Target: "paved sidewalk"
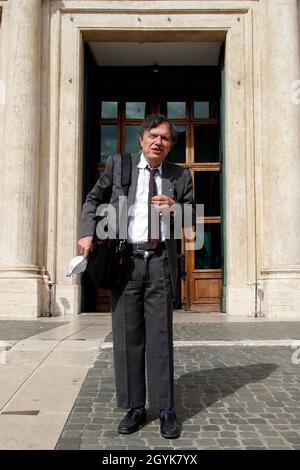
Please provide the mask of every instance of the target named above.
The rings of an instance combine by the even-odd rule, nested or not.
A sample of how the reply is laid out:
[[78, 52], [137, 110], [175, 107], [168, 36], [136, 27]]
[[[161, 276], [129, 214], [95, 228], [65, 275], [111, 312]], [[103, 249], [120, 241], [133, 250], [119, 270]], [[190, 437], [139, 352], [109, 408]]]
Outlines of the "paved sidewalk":
[[[148, 421], [146, 426], [138, 432], [128, 436], [120, 436], [115, 429], [125, 412], [116, 408], [111, 341], [111, 315], [81, 315], [74, 322], [63, 319], [39, 319], [52, 329], [15, 342], [6, 353], [6, 363], [0, 366], [0, 449], [225, 449], [300, 449], [300, 322], [251, 319], [244, 321], [228, 321], [225, 315], [175, 313], [174, 317], [175, 367], [175, 397], [178, 420], [182, 429], [181, 437], [176, 440], [167, 440], [160, 437], [157, 412], [148, 408]], [[12, 331], [9, 337], [11, 342], [13, 337]]]
[[[0, 319], [0, 449], [54, 449], [90, 367], [92, 367], [96, 358], [101, 344], [105, 337], [111, 330], [111, 315], [89, 316], [82, 315], [73, 320], [66, 317], [58, 318], [44, 318], [34, 322], [15, 322]], [[41, 333], [37, 333], [44, 322], [46, 326]], [[3, 344], [8, 350], [3, 352]]]

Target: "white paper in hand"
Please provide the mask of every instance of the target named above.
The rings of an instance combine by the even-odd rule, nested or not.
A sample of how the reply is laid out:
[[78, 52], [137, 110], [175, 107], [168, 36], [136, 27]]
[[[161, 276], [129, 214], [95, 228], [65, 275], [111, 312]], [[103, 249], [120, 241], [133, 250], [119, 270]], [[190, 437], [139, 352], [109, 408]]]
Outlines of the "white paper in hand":
[[76, 275], [81, 273], [84, 272], [87, 266], [87, 259], [83, 256], [77, 256], [70, 261], [68, 268], [67, 277], [75, 277]]

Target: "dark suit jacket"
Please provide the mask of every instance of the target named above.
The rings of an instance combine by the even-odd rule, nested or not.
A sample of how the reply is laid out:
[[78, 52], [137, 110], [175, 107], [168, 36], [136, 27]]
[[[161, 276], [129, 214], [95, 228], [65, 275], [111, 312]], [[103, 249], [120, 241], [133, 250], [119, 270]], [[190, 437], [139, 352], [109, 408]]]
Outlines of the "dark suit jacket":
[[[117, 234], [118, 232], [119, 197], [124, 195], [123, 189], [121, 183], [121, 156], [118, 154], [108, 158], [107, 164], [105, 170], [93, 188], [89, 193], [83, 206], [80, 229], [80, 237], [90, 236], [94, 236], [97, 221], [96, 214], [97, 209], [100, 204], [109, 203], [117, 210]], [[170, 197], [174, 197], [178, 204], [186, 204], [193, 207], [193, 187], [191, 175], [189, 170], [165, 160], [162, 164], [162, 194]], [[168, 238], [166, 242], [173, 292], [175, 291], [178, 273], [176, 242], [175, 238]], [[137, 166], [140, 160], [140, 154], [132, 154], [132, 173], [131, 184], [129, 190], [127, 203], [129, 208], [134, 202], [137, 184], [138, 172]]]

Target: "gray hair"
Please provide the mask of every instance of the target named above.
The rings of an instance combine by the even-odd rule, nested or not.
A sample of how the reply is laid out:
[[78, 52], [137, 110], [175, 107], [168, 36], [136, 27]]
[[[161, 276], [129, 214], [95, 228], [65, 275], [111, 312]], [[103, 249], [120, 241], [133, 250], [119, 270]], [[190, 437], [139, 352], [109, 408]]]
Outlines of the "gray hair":
[[149, 131], [157, 127], [161, 124], [165, 123], [169, 125], [171, 137], [172, 144], [175, 144], [178, 134], [175, 127], [174, 123], [164, 115], [162, 114], [150, 114], [146, 116], [144, 121], [141, 127], [138, 132], [139, 137], [142, 138], [144, 134], [145, 131]]

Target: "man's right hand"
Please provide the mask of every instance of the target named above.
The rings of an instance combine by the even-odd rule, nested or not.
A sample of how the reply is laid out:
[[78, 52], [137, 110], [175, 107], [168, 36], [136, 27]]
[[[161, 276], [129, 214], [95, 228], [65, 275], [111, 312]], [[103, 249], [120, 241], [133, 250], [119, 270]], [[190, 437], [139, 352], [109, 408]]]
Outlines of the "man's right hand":
[[93, 236], [87, 236], [78, 240], [78, 244], [80, 255], [82, 255], [87, 258], [92, 248], [93, 238]]

